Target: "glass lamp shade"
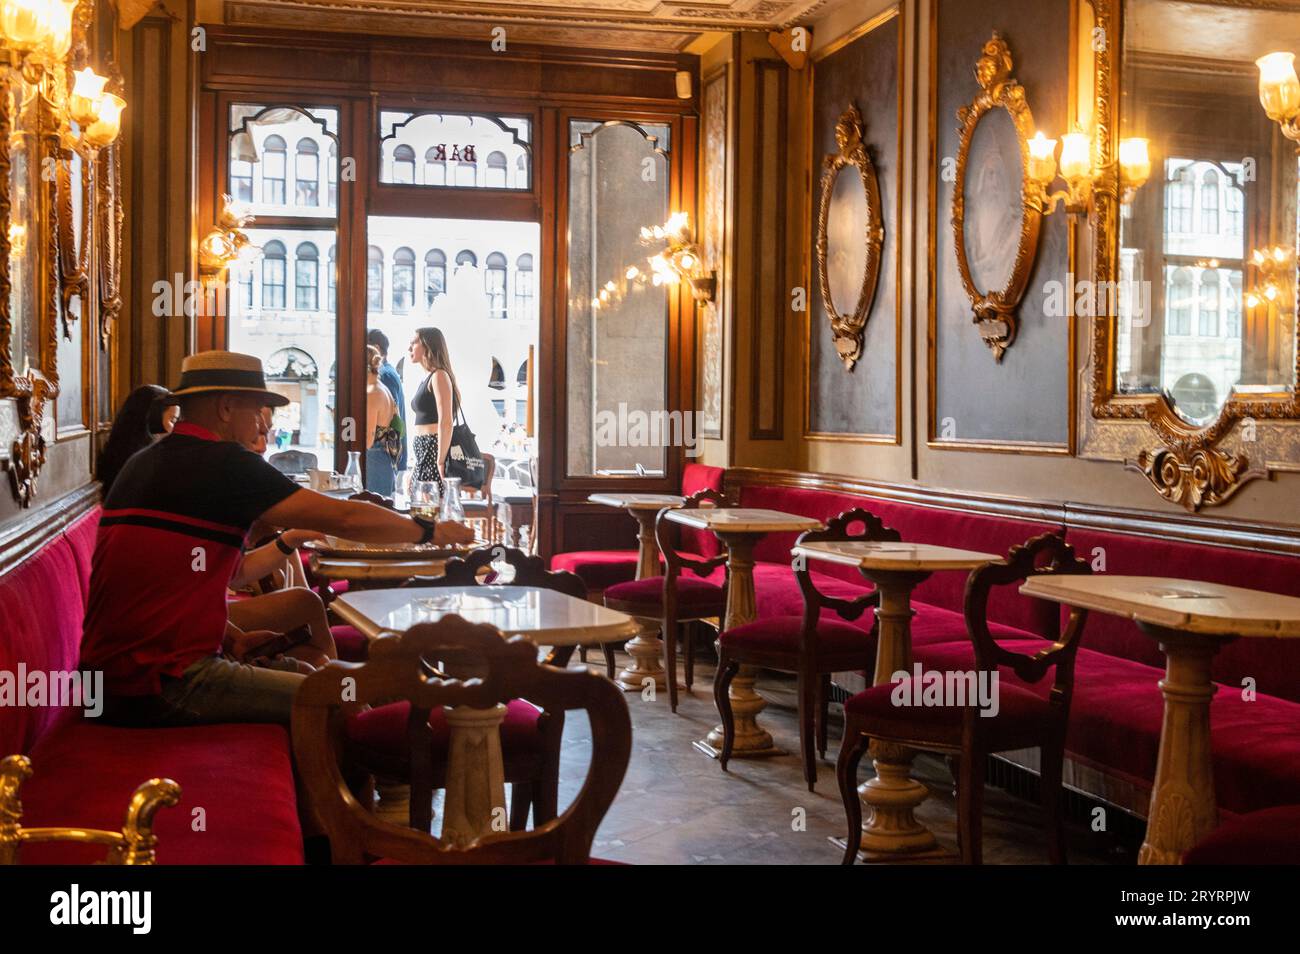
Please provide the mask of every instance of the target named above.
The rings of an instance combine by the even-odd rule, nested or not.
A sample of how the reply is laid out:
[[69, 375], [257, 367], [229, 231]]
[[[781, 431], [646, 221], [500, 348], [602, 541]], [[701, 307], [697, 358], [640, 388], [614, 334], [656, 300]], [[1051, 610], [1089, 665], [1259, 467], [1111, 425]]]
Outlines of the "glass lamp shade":
[[1055, 160], [1054, 156], [1056, 144], [1055, 139], [1045, 137], [1039, 130], [1028, 143], [1029, 158], [1028, 169], [1030, 177], [1036, 181], [1045, 185], [1055, 177]]
[[1119, 148], [1119, 159], [1122, 175], [1126, 184], [1136, 187], [1146, 182], [1150, 175], [1151, 165], [1149, 154], [1149, 141], [1144, 138], [1129, 138], [1121, 141]]
[[67, 55], [72, 43], [72, 14], [75, 3], [64, 2], [64, 0], [50, 0], [47, 6], [48, 32], [48, 48], [54, 59], [61, 60]]
[[120, 130], [121, 114], [126, 105], [125, 101], [120, 97], [106, 92], [101, 98], [98, 113], [95, 119], [85, 130], [85, 138], [90, 144], [98, 147], [107, 146], [115, 140]]
[[1294, 54], [1289, 52], [1274, 52], [1259, 58], [1256, 62], [1259, 72], [1259, 96], [1261, 104], [1270, 120], [1284, 122], [1300, 114], [1300, 82], [1294, 66]]
[[0, 27], [8, 44], [17, 49], [26, 51], [35, 49], [47, 41], [51, 31], [48, 10], [48, 0], [3, 0], [3, 4], [0, 8]]
[[1060, 173], [1067, 182], [1088, 178], [1091, 170], [1090, 150], [1091, 144], [1090, 137], [1084, 133], [1076, 131], [1063, 136], [1060, 163]]
[[88, 67], [74, 73], [75, 79], [69, 102], [69, 108], [72, 118], [83, 129], [90, 125], [96, 120], [107, 79]]

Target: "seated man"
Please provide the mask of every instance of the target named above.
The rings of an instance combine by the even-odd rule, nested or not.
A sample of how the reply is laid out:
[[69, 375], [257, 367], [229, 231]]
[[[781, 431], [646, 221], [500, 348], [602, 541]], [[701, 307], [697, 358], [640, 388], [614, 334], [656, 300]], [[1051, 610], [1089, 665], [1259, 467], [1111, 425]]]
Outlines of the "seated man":
[[[93, 562], [81, 660], [82, 667], [105, 672], [105, 719], [125, 724], [180, 725], [207, 722], [269, 721], [288, 725], [293, 696], [302, 677], [292, 658], [264, 669], [225, 659], [221, 654], [228, 627], [226, 591], [240, 557], [243, 538], [258, 517], [273, 525], [314, 530], [364, 542], [467, 543], [473, 534], [463, 525], [412, 519], [373, 504], [335, 499], [300, 487], [246, 447], [267, 427], [261, 410], [288, 400], [267, 389], [258, 358], [215, 350], [185, 358], [178, 390], [182, 417], [170, 435], [133, 456], [121, 471], [104, 503]], [[247, 638], [263, 641], [266, 633], [252, 633]]]

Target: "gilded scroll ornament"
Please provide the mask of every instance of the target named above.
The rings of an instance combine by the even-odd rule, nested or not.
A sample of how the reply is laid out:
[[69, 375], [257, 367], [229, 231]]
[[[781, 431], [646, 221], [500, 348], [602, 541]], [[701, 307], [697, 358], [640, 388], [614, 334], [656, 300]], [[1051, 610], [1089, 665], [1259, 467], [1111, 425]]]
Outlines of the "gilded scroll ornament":
[[[884, 230], [877, 173], [863, 139], [863, 119], [856, 105], [851, 104], [839, 118], [836, 125], [837, 153], [825, 155], [822, 163], [821, 190], [816, 234], [815, 253], [822, 300], [828, 316], [836, 349], [847, 370], [852, 371], [862, 352], [863, 335], [878, 284], [884, 238]], [[832, 256], [829, 237], [833, 193], [837, 177], [847, 165], [856, 169], [865, 198], [866, 217], [861, 238], [865, 254], [860, 287], [851, 313], [842, 313], [836, 305], [832, 291]], [[857, 241], [857, 236], [851, 236], [849, 241]]]
[[[1034, 130], [1034, 122], [1023, 88], [1012, 76], [1013, 63], [1009, 47], [1002, 35], [996, 32], [985, 44], [975, 67], [975, 75], [981, 91], [971, 103], [956, 110], [960, 136], [952, 203], [952, 225], [957, 263], [963, 285], [971, 305], [973, 319], [984, 342], [999, 362], [1016, 337], [1018, 312], [1037, 253], [1039, 234], [1045, 199], [1042, 186], [1029, 176], [1029, 142]], [[1002, 289], [981, 290], [976, 286], [967, 252], [965, 190], [972, 138], [981, 119], [994, 109], [1004, 109], [1013, 122], [1020, 149], [1022, 174], [1019, 238], [1009, 277]]]

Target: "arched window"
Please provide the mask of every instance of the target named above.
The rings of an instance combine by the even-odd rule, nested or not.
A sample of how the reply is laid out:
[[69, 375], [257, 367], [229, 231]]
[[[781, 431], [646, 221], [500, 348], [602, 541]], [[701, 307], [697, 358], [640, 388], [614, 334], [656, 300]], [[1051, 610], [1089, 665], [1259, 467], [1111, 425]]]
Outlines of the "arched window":
[[432, 249], [425, 255], [425, 283], [426, 307], [430, 307], [438, 296], [446, 292], [446, 255], [439, 249]]
[[437, 147], [430, 147], [425, 153], [425, 185], [438, 186], [446, 185], [446, 161], [438, 157]]
[[517, 385], [522, 386], [526, 386], [528, 383], [528, 363], [526, 359], [519, 367], [516, 378]]
[[264, 143], [262, 160], [263, 170], [263, 203], [271, 205], [286, 205], [286, 197], [287, 146], [284, 139], [277, 135], [268, 136]]
[[459, 187], [475, 187], [477, 183], [477, 159], [461, 159], [456, 164], [456, 180], [455, 184]]
[[254, 276], [252, 268], [242, 268], [239, 274], [240, 300], [244, 309], [250, 312], [254, 307]]
[[1199, 304], [1198, 334], [1203, 337], [1218, 337], [1220, 333], [1219, 317], [1220, 309], [1220, 272], [1215, 269], [1206, 269], [1201, 273]]
[[491, 361], [491, 372], [488, 384], [488, 388], [495, 390], [504, 390], [505, 386], [505, 377], [504, 370], [499, 360], [494, 356]]
[[327, 289], [328, 308], [331, 313], [337, 313], [337, 287], [336, 264], [336, 247], [332, 245], [329, 250], [328, 255]]
[[295, 254], [295, 305], [297, 310], [308, 311], [315, 311], [319, 308], [318, 285], [319, 263], [318, 249], [313, 243], [305, 242], [297, 247]]
[[415, 266], [415, 257], [411, 248], [403, 247], [396, 250], [394, 257], [392, 287], [392, 310], [396, 313], [406, 313], [410, 311], [414, 300]]
[[337, 191], [338, 169], [337, 144], [332, 139], [329, 146], [329, 160], [327, 164], [328, 198], [328, 208], [335, 208], [337, 204]]
[[1214, 169], [1210, 169], [1205, 172], [1200, 189], [1201, 209], [1200, 231], [1204, 234], [1213, 235], [1218, 235], [1220, 231], [1219, 200], [1219, 189], [1220, 177]]
[[503, 319], [507, 318], [506, 299], [506, 283], [507, 261], [504, 255], [498, 252], [493, 252], [486, 259], [485, 288], [489, 301], [489, 317]]
[[393, 182], [399, 184], [414, 184], [415, 157], [414, 150], [408, 144], [395, 147], [393, 161]]
[[1182, 267], [1174, 270], [1167, 293], [1166, 313], [1168, 317], [1166, 330], [1168, 335], [1189, 335], [1191, 331], [1191, 318], [1193, 306], [1194, 290], [1191, 268]]
[[493, 151], [488, 155], [485, 182], [485, 186], [489, 188], [507, 188], [507, 163], [506, 156], [501, 151]]
[[1167, 231], [1171, 233], [1186, 234], [1192, 231], [1193, 187], [1190, 167], [1184, 166], [1174, 172], [1166, 187]]
[[515, 187], [521, 189], [527, 189], [529, 186], [529, 177], [526, 156], [522, 154], [517, 158], [516, 165], [516, 176]]
[[477, 258], [471, 250], [463, 249], [456, 255], [455, 263], [458, 268], [465, 265], [477, 267]]
[[368, 251], [367, 278], [367, 309], [371, 312], [383, 312], [384, 257], [381, 248], [371, 245]]
[[314, 207], [319, 204], [319, 146], [313, 139], [305, 138], [297, 143], [295, 167], [296, 205]]
[[525, 253], [517, 258], [514, 285], [514, 309], [517, 317], [527, 320], [532, 317], [534, 294], [533, 255]]
[[1240, 236], [1243, 232], [1244, 208], [1244, 198], [1242, 188], [1230, 177], [1225, 188], [1226, 208], [1226, 234], [1230, 236]]
[[231, 195], [237, 202], [253, 202], [253, 164], [244, 159], [232, 159], [231, 163], [230, 180]]
[[274, 240], [264, 245], [262, 262], [262, 309], [279, 309], [285, 307], [286, 295], [286, 248], [281, 242]]

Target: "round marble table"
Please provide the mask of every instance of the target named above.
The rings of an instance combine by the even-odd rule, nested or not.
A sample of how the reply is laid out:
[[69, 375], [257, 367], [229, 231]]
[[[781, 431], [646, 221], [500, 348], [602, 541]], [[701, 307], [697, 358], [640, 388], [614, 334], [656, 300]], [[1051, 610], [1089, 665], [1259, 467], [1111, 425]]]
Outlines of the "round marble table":
[[[724, 631], [753, 621], [757, 617], [753, 575], [753, 548], [764, 535], [779, 532], [800, 532], [823, 527], [819, 520], [783, 512], [751, 508], [702, 508], [671, 511], [666, 518], [692, 528], [714, 532], [728, 549], [728, 584], [727, 603], [722, 627]], [[729, 689], [735, 724], [734, 758], [752, 758], [781, 754], [770, 734], [757, 723], [757, 716], [767, 704], [754, 689], [756, 669], [750, 666], [741, 666]], [[694, 743], [697, 749], [714, 758], [720, 754], [723, 741], [723, 726], [717, 725], [705, 739]]]
[[[663, 575], [655, 534], [655, 522], [660, 511], [666, 508], [680, 507], [685, 499], [680, 495], [633, 493], [594, 493], [587, 498], [591, 503], [623, 509], [632, 515], [638, 523], [639, 550], [636, 579], [644, 579]], [[646, 687], [646, 680], [652, 680], [657, 690], [666, 688], [667, 675], [662, 662], [664, 647], [657, 628], [646, 623], [638, 635], [627, 643], [626, 649], [632, 660], [631, 664], [617, 675], [616, 682], [627, 691], [640, 691]]]
[[[912, 670], [911, 620], [915, 613], [910, 604], [912, 590], [936, 571], [970, 570], [1001, 559], [997, 555], [926, 544], [866, 541], [824, 541], [795, 546], [794, 555], [854, 567], [880, 591], [880, 602], [875, 614], [878, 622], [878, 645], [873, 685], [889, 684], [895, 672]], [[903, 746], [873, 742], [870, 749], [876, 776], [860, 786], [859, 793], [865, 808], [861, 846], [867, 861], [917, 860], [945, 856], [931, 832], [915, 819], [914, 811], [929, 795], [924, 785], [909, 776], [915, 752]]]
[[[506, 637], [521, 635], [541, 646], [562, 647], [627, 640], [640, 629], [631, 617], [599, 605], [550, 590], [513, 586], [477, 585], [458, 587], [421, 587], [350, 592], [338, 597], [330, 606], [339, 616], [372, 639], [387, 631], [404, 631], [415, 624], [435, 621], [447, 615], [457, 615], [476, 623], [491, 623]], [[442, 839], [462, 847], [503, 828], [506, 802], [499, 727], [507, 709], [503, 704], [488, 710], [457, 706], [446, 713], [450, 734]]]
[[1166, 676], [1158, 683], [1164, 699], [1164, 712], [1145, 840], [1140, 850], [1138, 864], [1181, 864], [1183, 854], [1211, 832], [1217, 824], [1210, 733], [1210, 701], [1216, 689], [1211, 677], [1211, 664], [1221, 645], [1237, 638], [1300, 638], [1300, 598], [1213, 583], [1169, 578], [1099, 574], [1088, 576], [1047, 576], [1027, 580], [1019, 592], [1077, 608], [1130, 618], [1146, 634], [1157, 640], [1166, 657]]

